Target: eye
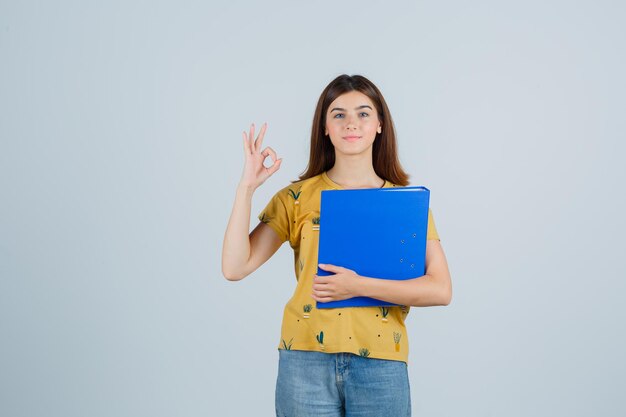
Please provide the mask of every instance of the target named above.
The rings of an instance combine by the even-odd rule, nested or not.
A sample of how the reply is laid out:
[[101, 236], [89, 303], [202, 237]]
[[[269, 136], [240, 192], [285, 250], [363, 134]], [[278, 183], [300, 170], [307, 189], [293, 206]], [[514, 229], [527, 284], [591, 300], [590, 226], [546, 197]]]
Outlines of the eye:
[[368, 116], [370, 115], [366, 112], [361, 112], [360, 114], [363, 115]]
[[336, 118], [335, 119], [339, 117], [337, 116], [344, 116], [342, 115], [344, 114], [338, 113], [332, 118]]

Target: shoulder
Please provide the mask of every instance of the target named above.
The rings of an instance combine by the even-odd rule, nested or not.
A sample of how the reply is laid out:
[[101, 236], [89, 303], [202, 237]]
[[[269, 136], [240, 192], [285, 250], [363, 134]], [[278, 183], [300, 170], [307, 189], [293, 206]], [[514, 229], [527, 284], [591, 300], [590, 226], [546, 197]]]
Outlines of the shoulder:
[[297, 201], [304, 196], [310, 197], [309, 196], [324, 187], [324, 183], [320, 175], [318, 175], [313, 177], [288, 184], [276, 192], [276, 196], [286, 201], [290, 200]]

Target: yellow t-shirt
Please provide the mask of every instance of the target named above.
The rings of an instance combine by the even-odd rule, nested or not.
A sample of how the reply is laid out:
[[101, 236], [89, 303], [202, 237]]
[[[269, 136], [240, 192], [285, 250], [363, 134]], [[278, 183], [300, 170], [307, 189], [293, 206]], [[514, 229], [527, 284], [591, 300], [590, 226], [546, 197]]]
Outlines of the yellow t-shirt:
[[[408, 362], [408, 343], [404, 321], [410, 310], [410, 306], [368, 307], [352, 307], [316, 309], [316, 301], [311, 297], [313, 278], [317, 271], [319, 226], [321, 190], [344, 189], [335, 183], [324, 173], [292, 184], [276, 192], [257, 218], [271, 227], [284, 243], [288, 239], [294, 251], [294, 266], [297, 283], [295, 291], [284, 310], [279, 349], [307, 350], [331, 353], [348, 352], [368, 357]], [[427, 239], [439, 239], [435, 226], [432, 213], [429, 208], [428, 216]], [[384, 188], [395, 187], [391, 182], [385, 181]]]

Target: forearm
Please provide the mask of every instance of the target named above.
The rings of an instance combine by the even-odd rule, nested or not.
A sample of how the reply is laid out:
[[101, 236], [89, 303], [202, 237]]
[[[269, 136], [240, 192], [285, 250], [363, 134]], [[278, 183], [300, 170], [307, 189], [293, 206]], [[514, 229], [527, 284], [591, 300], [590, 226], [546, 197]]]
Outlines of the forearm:
[[223, 243], [222, 258], [222, 271], [224, 276], [230, 280], [237, 280], [242, 278], [241, 273], [249, 259], [250, 255], [250, 244], [249, 235], [251, 206], [254, 189], [240, 184], [237, 188], [236, 195], [231, 214], [226, 230]]
[[357, 295], [369, 297], [401, 305], [414, 306], [432, 306], [447, 305], [449, 302], [449, 293], [448, 289], [432, 276], [427, 274], [421, 277], [407, 280], [395, 280], [374, 278], [359, 276], [357, 288]]

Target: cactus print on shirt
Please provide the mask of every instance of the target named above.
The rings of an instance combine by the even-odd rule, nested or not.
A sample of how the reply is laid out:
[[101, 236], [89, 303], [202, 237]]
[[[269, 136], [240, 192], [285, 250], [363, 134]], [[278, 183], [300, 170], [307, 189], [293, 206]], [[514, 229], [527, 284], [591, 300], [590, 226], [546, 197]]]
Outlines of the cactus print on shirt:
[[[294, 252], [294, 270], [296, 281], [296, 287], [293, 295], [284, 308], [279, 349], [310, 350], [330, 353], [349, 352], [366, 357], [402, 361], [408, 363], [408, 338], [406, 332], [405, 321], [411, 306], [367, 307], [356, 307], [316, 309], [316, 301], [311, 297], [313, 278], [317, 271], [317, 255], [320, 219], [321, 190], [342, 189], [340, 185], [334, 183], [324, 172], [316, 176], [293, 183], [276, 192], [258, 216], [259, 220], [272, 228], [283, 242], [288, 241]], [[439, 239], [430, 208], [428, 216], [427, 239]], [[395, 187], [398, 185], [385, 181], [384, 188]]]

